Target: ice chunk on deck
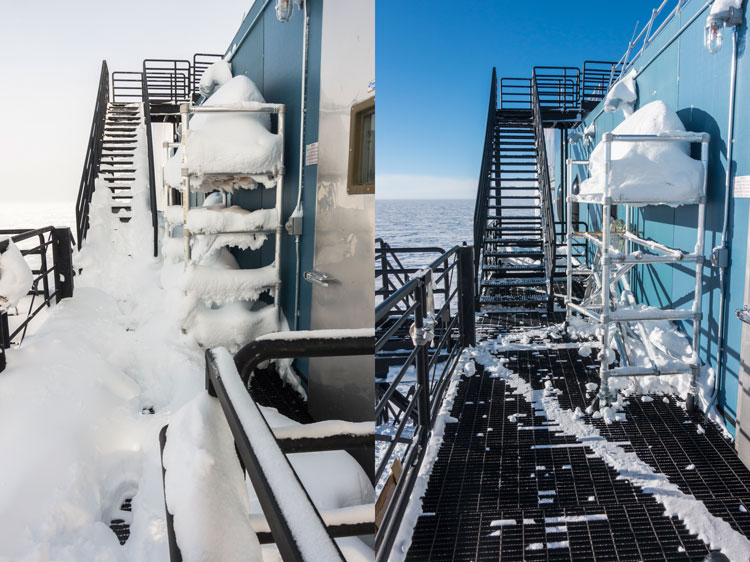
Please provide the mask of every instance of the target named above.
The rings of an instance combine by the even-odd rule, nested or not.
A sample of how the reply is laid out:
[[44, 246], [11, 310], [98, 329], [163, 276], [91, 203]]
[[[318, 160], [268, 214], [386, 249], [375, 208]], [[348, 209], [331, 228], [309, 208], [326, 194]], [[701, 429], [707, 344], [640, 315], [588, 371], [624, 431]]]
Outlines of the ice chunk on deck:
[[[613, 202], [630, 203], [636, 205], [663, 203], [674, 206], [695, 202], [703, 193], [703, 168], [701, 162], [689, 157], [689, 142], [612, 142], [612, 166], [610, 174], [610, 192]], [[613, 134], [640, 135], [684, 135], [686, 131], [677, 114], [661, 101], [654, 101], [644, 106], [613, 130]], [[596, 200], [601, 197], [604, 187], [605, 143], [599, 143], [592, 153], [589, 165], [590, 177], [581, 183], [580, 192], [582, 200]]]

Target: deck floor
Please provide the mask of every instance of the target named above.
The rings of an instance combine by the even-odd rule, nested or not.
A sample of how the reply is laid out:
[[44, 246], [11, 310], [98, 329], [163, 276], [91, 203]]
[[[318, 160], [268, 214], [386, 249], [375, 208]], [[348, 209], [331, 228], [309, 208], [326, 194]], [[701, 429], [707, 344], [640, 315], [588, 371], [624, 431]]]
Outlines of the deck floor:
[[[609, 560], [614, 561], [703, 560], [711, 549], [687, 529], [679, 518], [666, 516], [664, 506], [605, 463], [586, 443], [557, 429], [536, 405], [517, 394], [506, 380], [490, 377], [479, 364], [476, 376], [461, 378], [451, 414], [459, 422], [447, 424], [444, 439], [433, 468], [406, 559], [412, 561], [506, 560], [511, 561], [560, 561]], [[679, 400], [655, 395], [649, 403], [632, 397], [625, 409], [626, 421], [607, 424], [586, 414], [583, 419], [598, 430], [601, 437], [635, 454], [655, 471], [663, 474], [685, 494], [690, 494], [704, 503], [710, 513], [727, 521], [735, 530], [750, 537], [750, 514], [743, 508], [750, 505], [750, 475], [720, 431], [710, 423], [702, 432], [703, 416], [689, 417]], [[598, 383], [598, 363], [594, 357], [580, 357], [577, 348], [562, 341], [551, 346], [537, 336], [524, 343], [534, 349], [498, 349], [493, 355], [534, 389], [542, 392], [546, 376], [561, 393], [557, 398], [561, 409], [586, 409], [593, 397], [585, 383]], [[521, 334], [562, 321], [560, 314], [525, 313], [484, 315], [477, 328], [480, 339], [493, 339], [502, 334]]]

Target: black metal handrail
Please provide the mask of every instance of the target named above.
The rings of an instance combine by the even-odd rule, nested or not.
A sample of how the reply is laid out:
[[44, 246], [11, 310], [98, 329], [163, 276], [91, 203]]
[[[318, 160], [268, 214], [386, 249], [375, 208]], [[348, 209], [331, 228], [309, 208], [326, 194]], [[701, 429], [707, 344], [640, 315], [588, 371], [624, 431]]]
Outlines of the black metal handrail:
[[[224, 381], [228, 377], [239, 376], [246, 389], [249, 376], [263, 362], [275, 359], [299, 357], [326, 357], [356, 355], [371, 355], [373, 351], [373, 338], [369, 336], [336, 336], [322, 332], [309, 332], [307, 336], [284, 339], [281, 333], [278, 338], [257, 340], [243, 347], [234, 357], [236, 372], [222, 372], [215, 350], [206, 350], [206, 388], [209, 394], [218, 399], [233, 435], [237, 451], [246, 472], [249, 476], [276, 545], [284, 561], [313, 562], [311, 558], [304, 556], [299, 529], [293, 529], [289, 519], [288, 506], [282, 507], [277, 498], [280, 491], [268, 476], [269, 467], [259, 459], [265, 452], [256, 448], [258, 434], [262, 433], [261, 446], [265, 449], [265, 442], [275, 438], [272, 431], [260, 414], [262, 427], [254, 427], [254, 436], [246, 432], [237, 408]], [[305, 508], [315, 516], [307, 524], [322, 527], [321, 533], [325, 533], [330, 541], [330, 546], [344, 559], [333, 538], [347, 536], [358, 536], [375, 532], [372, 523], [326, 526], [323, 520], [286, 456], [280, 445], [274, 468], [279, 467], [279, 463], [285, 464], [285, 469], [293, 476], [294, 482], [285, 482], [285, 488], [291, 486], [297, 488], [297, 497], [303, 498]], [[170, 561], [177, 562], [182, 559], [175, 535], [172, 517], [165, 500]], [[346, 447], [346, 436], [338, 435], [331, 442]], [[161, 431], [160, 440], [163, 453], [167, 435], [166, 427]], [[293, 451], [304, 452], [308, 451], [298, 443]], [[358, 445], [362, 440], [354, 436], [349, 441]], [[319, 445], [313, 444], [311, 450], [322, 450]], [[256, 407], [248, 396], [250, 409]], [[242, 404], [242, 409], [247, 410], [248, 404]]]
[[141, 101], [142, 95], [142, 85], [143, 81], [141, 72], [127, 71], [114, 71], [111, 76], [112, 86], [111, 93], [113, 103], [136, 103]]
[[147, 142], [148, 164], [150, 205], [153, 233], [153, 253], [154, 257], [158, 257], [159, 252], [158, 233], [158, 215], [154, 158], [152, 125], [149, 94], [146, 80], [142, 80], [141, 92], [146, 133]]
[[533, 68], [531, 86], [537, 90], [536, 95], [532, 90], [532, 108], [533, 108], [535, 94], [540, 107], [563, 112], [578, 111], [580, 107], [580, 70], [576, 67], [556, 67], [538, 66]]
[[[429, 254], [435, 254], [439, 256], [445, 254], [445, 249], [438, 247], [393, 247], [381, 238], [376, 238], [375, 243], [375, 291], [376, 299], [383, 300], [388, 298], [405, 284], [420, 268], [415, 266], [404, 265], [405, 258], [423, 257]], [[435, 290], [435, 294], [447, 295], [449, 291], [446, 278], [446, 285]], [[426, 262], [423, 258], [422, 263]]]
[[95, 181], [99, 171], [107, 109], [109, 98], [109, 74], [106, 61], [102, 61], [99, 84], [92, 125], [89, 138], [82, 175], [76, 202], [76, 238], [79, 250], [89, 228], [89, 209], [95, 186]]
[[155, 101], [167, 101], [171, 103], [178, 103], [192, 101], [192, 79], [193, 71], [191, 61], [180, 59], [145, 59], [142, 66], [143, 78], [147, 85], [150, 98]]
[[605, 61], [584, 61], [581, 85], [581, 105], [584, 110], [593, 108], [597, 104], [604, 98], [611, 87], [620, 77], [623, 64]]
[[484, 144], [474, 214], [474, 279], [479, 280], [479, 268], [488, 211], [487, 206], [493, 167], [494, 133], [496, 121], [497, 105], [497, 78], [496, 69], [493, 68], [492, 73], [489, 104]]
[[[378, 562], [387, 560], [422, 462], [430, 436], [449, 382], [464, 348], [475, 344], [473, 250], [472, 246], [456, 246], [432, 262], [430, 266], [418, 272], [397, 291], [377, 306], [375, 312], [376, 334], [376, 373], [378, 363], [384, 361], [390, 366], [393, 355], [387, 350], [394, 343], [405, 349], [396, 375], [389, 379], [375, 379], [379, 389], [374, 418], [382, 421], [391, 412], [399, 411], [393, 421], [395, 429], [375, 438], [388, 444], [386, 450], [376, 464], [376, 481], [380, 480], [394, 461], [398, 460], [404, 469], [383, 509], [376, 538]], [[432, 291], [443, 284], [448, 277], [451, 291], [440, 306], [433, 305]], [[413, 368], [416, 380], [406, 382], [406, 374]], [[410, 386], [408, 392], [402, 392], [402, 386]]]
[[[69, 228], [57, 228], [50, 226], [42, 228], [27, 230], [18, 229], [0, 230], [0, 236], [9, 235], [11, 241], [15, 244], [30, 240], [37, 239], [34, 246], [19, 248], [24, 257], [38, 257], [38, 263], [30, 263], [33, 277], [31, 289], [28, 293], [31, 297], [25, 319], [15, 325], [11, 333], [7, 312], [0, 312], [0, 372], [4, 371], [7, 361], [4, 350], [14, 344], [19, 345], [23, 340], [30, 323], [44, 307], [50, 307], [53, 299], [57, 302], [64, 298], [72, 297], [74, 288], [72, 259], [73, 237]], [[0, 241], [0, 254], [4, 253], [9, 245], [7, 239]], [[53, 277], [54, 291], [50, 286], [50, 276]], [[42, 302], [37, 304], [37, 297], [41, 297]], [[50, 251], [52, 260], [48, 260]]]
[[532, 77], [533, 120], [534, 122], [538, 185], [541, 203], [541, 215], [543, 242], [545, 275], [547, 294], [547, 308], [552, 311], [554, 302], [553, 279], [556, 260], [556, 243], [551, 184], [549, 173], [542, 115], [536, 78], [536, 68]]

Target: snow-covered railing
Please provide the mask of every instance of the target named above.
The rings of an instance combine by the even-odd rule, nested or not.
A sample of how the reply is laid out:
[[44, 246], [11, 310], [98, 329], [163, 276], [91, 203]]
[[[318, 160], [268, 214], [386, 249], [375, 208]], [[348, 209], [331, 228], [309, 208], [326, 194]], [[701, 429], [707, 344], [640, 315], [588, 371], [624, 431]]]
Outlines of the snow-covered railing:
[[[0, 240], [0, 372], [6, 367], [5, 349], [22, 341], [31, 322], [39, 312], [64, 298], [73, 297], [73, 272], [72, 259], [73, 237], [69, 228], [55, 228], [51, 226], [33, 230], [0, 230], [0, 237], [10, 236]], [[9, 250], [11, 243], [20, 245], [20, 254], [28, 264], [31, 288], [28, 294], [28, 303], [22, 300], [17, 307], [29, 305], [26, 313], [14, 316], [12, 326], [9, 320], [7, 304], [2, 293], [2, 277], [11, 277], [12, 271], [4, 271], [2, 255]], [[28, 246], [30, 240], [34, 245]]]
[[[373, 330], [329, 330], [270, 334], [246, 346], [234, 358], [223, 348], [206, 351], [206, 388], [210, 396], [216, 397], [223, 411], [235, 441], [235, 446], [263, 510], [263, 517], [253, 517], [252, 528], [261, 542], [274, 541], [284, 561], [312, 562], [345, 560], [333, 537], [360, 536], [374, 533], [374, 508], [372, 504], [327, 512], [319, 512], [289, 461], [286, 454], [337, 450], [365, 445], [373, 447], [373, 424], [332, 421], [272, 430], [247, 390], [247, 383], [252, 371], [265, 361], [283, 358], [358, 355], [370, 355], [373, 350]], [[181, 554], [167, 497], [167, 521], [171, 561], [181, 560]], [[167, 434], [166, 426], [160, 436], [163, 457]]]
[[[378, 561], [387, 560], [423, 459], [427, 442], [441, 405], [444, 394], [462, 350], [475, 344], [473, 250], [472, 246], [456, 246], [416, 274], [397, 291], [377, 306], [375, 312], [376, 334], [376, 382], [377, 398], [375, 417], [379, 427], [377, 438], [384, 446], [377, 454], [375, 479], [384, 484], [376, 506]], [[450, 291], [440, 305], [435, 305], [434, 290], [447, 280]]]

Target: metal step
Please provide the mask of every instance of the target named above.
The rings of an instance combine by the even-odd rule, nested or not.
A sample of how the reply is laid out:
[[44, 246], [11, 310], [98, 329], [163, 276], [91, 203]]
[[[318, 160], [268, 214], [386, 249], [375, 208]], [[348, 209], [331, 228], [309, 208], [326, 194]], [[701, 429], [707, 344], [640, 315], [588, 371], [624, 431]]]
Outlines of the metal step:
[[512, 273], [518, 273], [534, 271], [541, 272], [545, 270], [544, 264], [483, 264], [483, 270], [488, 271]]
[[100, 174], [113, 174], [120, 173], [131, 174], [136, 172], [136, 170], [132, 168], [116, 168], [108, 169], [104, 170], [100, 168]]
[[540, 259], [544, 256], [544, 252], [541, 250], [534, 250], [512, 249], [514, 250], [498, 251], [484, 252], [483, 255], [486, 258], [492, 257], [493, 258], [519, 258], [526, 257]]
[[527, 286], [531, 287], [546, 286], [546, 279], [543, 277], [530, 277], [526, 278], [518, 277], [513, 278], [493, 278], [480, 281], [480, 286], [487, 287], [519, 287]]
[[121, 190], [131, 190], [133, 186], [127, 185], [110, 185], [106, 187], [108, 187], [112, 193], [114, 193]]
[[133, 181], [136, 179], [133, 177], [120, 177], [118, 178], [102, 178], [103, 180], [104, 181], [112, 183], [120, 181]]
[[539, 238], [535, 239], [523, 238], [488, 238], [483, 241], [483, 244], [488, 244], [509, 245], [533, 247], [541, 247], [543, 244], [543, 240]]
[[540, 205], [487, 205], [486, 207], [487, 209], [504, 210], [525, 210], [540, 209]]
[[522, 296], [510, 295], [484, 295], [480, 296], [480, 304], [495, 304], [516, 305], [521, 306], [525, 304], [533, 304], [537, 305], [542, 304], [546, 304], [548, 299], [546, 294], [529, 293]]

